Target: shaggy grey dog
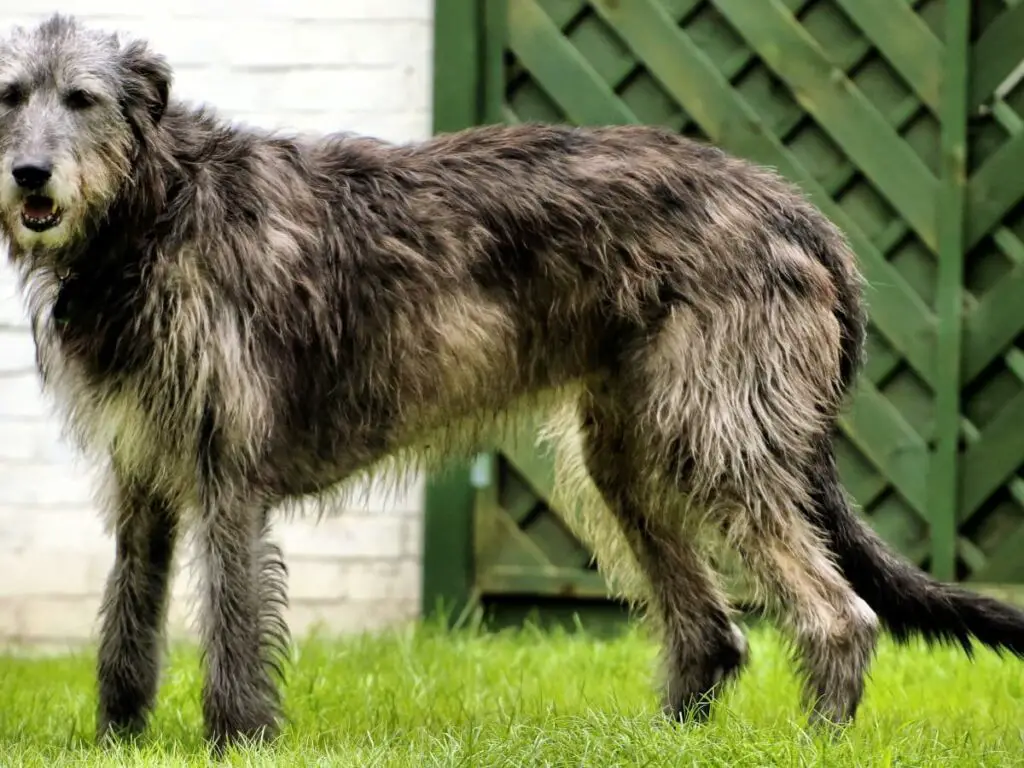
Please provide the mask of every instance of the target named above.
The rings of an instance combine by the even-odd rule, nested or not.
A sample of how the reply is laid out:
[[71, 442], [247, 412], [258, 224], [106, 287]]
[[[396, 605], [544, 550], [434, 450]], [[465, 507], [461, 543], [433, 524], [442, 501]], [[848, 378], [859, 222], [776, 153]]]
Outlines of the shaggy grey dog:
[[402, 147], [349, 136], [285, 137], [227, 124], [210, 112], [169, 99], [171, 70], [147, 48], [56, 16], [34, 29], [14, 31], [0, 46], [0, 219], [32, 313], [41, 376], [82, 447], [106, 467], [117, 556], [105, 597], [98, 669], [100, 734], [138, 732], [154, 702], [169, 570], [179, 533], [187, 526], [197, 536], [203, 569], [204, 718], [215, 744], [274, 734], [280, 717], [276, 675], [286, 643], [284, 570], [279, 551], [267, 540], [269, 510], [286, 502], [338, 488], [394, 459], [421, 468], [476, 449], [510, 416], [548, 408], [564, 465], [600, 498], [578, 521], [606, 571], [640, 574], [639, 592], [664, 632], [667, 713], [706, 716], [710, 699], [743, 665], [747, 649], [704, 550], [710, 541], [724, 541], [742, 560], [793, 641], [806, 679], [806, 701], [817, 719], [840, 722], [854, 717], [880, 622], [902, 639], [915, 632], [935, 641], [981, 642], [1024, 654], [1024, 614], [933, 580], [889, 552], [850, 509], [839, 484], [829, 437], [859, 368], [865, 321], [855, 260], [836, 228], [776, 175], [656, 127], [485, 127]]

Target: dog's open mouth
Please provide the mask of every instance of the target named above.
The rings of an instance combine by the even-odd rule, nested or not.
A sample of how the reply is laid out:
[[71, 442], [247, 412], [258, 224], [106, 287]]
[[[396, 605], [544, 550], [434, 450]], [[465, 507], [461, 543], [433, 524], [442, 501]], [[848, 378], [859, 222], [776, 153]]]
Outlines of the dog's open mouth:
[[39, 195], [29, 195], [24, 201], [21, 214], [23, 225], [34, 232], [43, 232], [57, 225], [61, 218], [61, 213], [51, 198]]

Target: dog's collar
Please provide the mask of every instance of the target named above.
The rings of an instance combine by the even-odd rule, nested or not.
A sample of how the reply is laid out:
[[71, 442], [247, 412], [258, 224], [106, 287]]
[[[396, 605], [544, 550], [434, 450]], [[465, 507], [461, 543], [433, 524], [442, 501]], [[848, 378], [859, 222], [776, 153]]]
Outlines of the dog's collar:
[[66, 288], [72, 277], [71, 269], [56, 269], [54, 273], [57, 280], [57, 297], [52, 309], [52, 316], [54, 321], [58, 324], [62, 326], [66, 325], [70, 319], [69, 313], [70, 305], [69, 298], [66, 293]]

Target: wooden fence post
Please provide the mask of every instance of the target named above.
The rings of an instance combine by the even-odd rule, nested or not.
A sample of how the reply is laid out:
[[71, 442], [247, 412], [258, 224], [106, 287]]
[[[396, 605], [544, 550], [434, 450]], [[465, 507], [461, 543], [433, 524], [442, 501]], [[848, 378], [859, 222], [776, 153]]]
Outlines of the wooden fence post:
[[956, 575], [957, 515], [961, 463], [959, 459], [961, 408], [960, 401], [963, 321], [964, 237], [964, 213], [967, 170], [966, 145], [970, 19], [970, 0], [946, 0], [945, 43], [941, 105], [941, 165], [937, 228], [939, 244], [939, 258], [936, 309], [938, 317], [938, 342], [936, 346], [936, 442], [930, 465], [929, 497], [931, 538], [931, 571], [935, 577], [951, 581]]
[[[428, 477], [424, 499], [424, 515], [421, 608], [423, 615], [432, 615], [441, 608], [453, 619], [465, 608], [473, 583], [473, 517], [475, 490], [471, 484], [469, 466], [458, 466]], [[456, 131], [478, 124], [482, 119], [481, 22], [481, 4], [476, 0], [435, 0], [433, 72], [433, 133]]]

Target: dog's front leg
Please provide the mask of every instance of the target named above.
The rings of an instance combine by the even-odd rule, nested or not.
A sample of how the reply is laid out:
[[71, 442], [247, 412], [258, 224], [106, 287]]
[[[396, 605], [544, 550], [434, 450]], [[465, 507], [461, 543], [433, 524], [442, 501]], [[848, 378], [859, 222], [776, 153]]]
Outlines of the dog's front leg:
[[159, 675], [162, 635], [179, 511], [151, 486], [115, 469], [112, 479], [114, 483], [114, 516], [116, 544], [115, 561], [108, 578], [101, 610], [102, 625], [98, 656], [98, 738], [137, 735], [143, 728], [156, 696]]
[[280, 668], [278, 654], [285, 649], [286, 630], [278, 612], [283, 605], [284, 569], [278, 549], [262, 541], [266, 527], [266, 508], [236, 492], [221, 492], [208, 487], [204, 492], [200, 537], [201, 554], [203, 558], [205, 599], [202, 627], [206, 674], [202, 703], [207, 737], [219, 751], [232, 742], [272, 740], [278, 729], [279, 697], [274, 672]]

